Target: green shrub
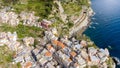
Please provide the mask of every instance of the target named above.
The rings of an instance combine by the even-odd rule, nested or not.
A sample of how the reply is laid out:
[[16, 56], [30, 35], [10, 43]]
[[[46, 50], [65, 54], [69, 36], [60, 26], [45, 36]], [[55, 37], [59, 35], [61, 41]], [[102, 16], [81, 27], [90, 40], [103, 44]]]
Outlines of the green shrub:
[[69, 28], [73, 27], [75, 25], [71, 22], [68, 22], [67, 24]]
[[13, 51], [9, 50], [7, 46], [0, 46], [0, 64], [2, 64], [12, 62], [12, 57]]

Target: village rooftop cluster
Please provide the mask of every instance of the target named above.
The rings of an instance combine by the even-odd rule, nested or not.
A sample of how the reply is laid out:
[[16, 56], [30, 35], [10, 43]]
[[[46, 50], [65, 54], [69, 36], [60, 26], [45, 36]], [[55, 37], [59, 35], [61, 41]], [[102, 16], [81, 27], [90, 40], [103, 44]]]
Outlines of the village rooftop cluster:
[[[101, 49], [90, 46], [88, 45], [93, 45], [92, 42], [88, 42], [85, 40], [78, 40], [74, 37], [68, 38], [68, 36], [58, 37], [58, 30], [55, 28], [49, 28], [49, 24], [50, 26], [52, 23], [52, 21], [49, 21], [45, 19], [42, 20], [44, 21], [38, 22], [39, 17], [35, 16], [34, 17], [34, 12], [30, 13], [22, 12], [19, 14], [17, 14], [13, 12], [6, 12], [11, 8], [6, 8], [0, 11], [0, 21], [3, 23], [9, 24], [13, 26], [17, 26], [22, 20], [23, 25], [40, 27], [48, 30], [44, 31], [44, 36], [45, 37], [41, 38], [25, 37], [21, 39], [19, 38], [18, 37], [16, 32], [10, 33], [12, 32], [0, 32], [0, 46], [4, 46], [6, 45], [10, 50], [15, 51], [15, 54], [13, 55], [13, 59], [12, 63], [14, 64], [16, 63], [20, 63], [22, 67], [23, 68], [83, 68], [87, 66], [93, 66], [95, 65], [99, 67], [100, 68], [108, 68], [108, 65], [106, 61], [110, 60], [109, 59], [109, 53], [108, 49]], [[37, 40], [37, 44], [35, 44], [36, 42]]]
[[20, 24], [20, 22], [24, 23], [22, 24], [28, 26], [33, 26], [42, 28], [43, 25], [43, 28], [48, 28], [48, 26], [52, 24], [52, 22], [45, 19], [42, 20], [44, 21], [39, 22], [38, 19], [39, 21], [39, 17], [35, 16], [35, 13], [33, 12], [27, 12], [23, 11], [19, 14], [17, 14], [14, 12], [8, 10], [15, 10], [10, 8], [11, 7], [7, 7], [5, 8], [0, 10], [0, 22], [4, 24], [8, 24], [12, 26], [16, 26]]
[[67, 36], [63, 37], [64, 38], [59, 38], [55, 36], [57, 33], [57, 31], [54, 27], [53, 29], [46, 31], [45, 32], [45, 36], [42, 38], [40, 39], [36, 39], [39, 41], [37, 47], [35, 48], [29, 45], [34, 45], [34, 43], [35, 39], [31, 37], [26, 37], [21, 40], [24, 42], [18, 42], [19, 38], [17, 38], [17, 34], [15, 31], [13, 34], [10, 32], [1, 32], [0, 35], [0, 44], [1, 46], [6, 45], [12, 50], [16, 52], [16, 53], [13, 57], [14, 59], [13, 64], [16, 63], [21, 62], [19, 63], [23, 66], [21, 67], [27, 68], [31, 67], [36, 68], [42, 68], [40, 67], [47, 68], [64, 68], [62, 67], [68, 68], [72, 67], [73, 68], [83, 68], [87, 66], [87, 65], [91, 66], [93, 65], [97, 65], [102, 68], [102, 67], [107, 68], [107, 66], [106, 62], [109, 58], [109, 53], [107, 49], [100, 49], [92, 47], [88, 47], [88, 43], [84, 40], [77, 40], [73, 37], [69, 39], [68, 38]]

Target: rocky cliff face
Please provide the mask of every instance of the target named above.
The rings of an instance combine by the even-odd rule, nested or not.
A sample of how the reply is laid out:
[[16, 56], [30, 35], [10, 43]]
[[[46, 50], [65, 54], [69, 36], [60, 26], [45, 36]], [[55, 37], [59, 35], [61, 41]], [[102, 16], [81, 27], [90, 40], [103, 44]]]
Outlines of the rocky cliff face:
[[[75, 1], [66, 1], [68, 2], [64, 1], [66, 2], [62, 1], [54, 1], [55, 4], [59, 6], [56, 7], [59, 8], [55, 10], [59, 11], [58, 14], [59, 14], [58, 17], [65, 23], [70, 23], [70, 22], [74, 25], [70, 28], [68, 28], [69, 30], [69, 34], [70, 36], [78, 32], [81, 33], [86, 29], [84, 28], [88, 28], [87, 27], [90, 22], [90, 18], [94, 13], [92, 9], [91, 8], [91, 7], [84, 5], [80, 5], [80, 2], [77, 0], [73, 0]], [[89, 2], [88, 0], [89, 4], [91, 4], [90, 1]], [[75, 8], [77, 9], [74, 9]]]

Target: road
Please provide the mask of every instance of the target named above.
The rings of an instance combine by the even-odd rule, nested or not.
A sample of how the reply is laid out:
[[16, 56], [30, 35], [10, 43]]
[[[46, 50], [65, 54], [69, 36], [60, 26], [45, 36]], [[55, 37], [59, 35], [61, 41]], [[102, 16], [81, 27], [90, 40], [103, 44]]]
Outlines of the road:
[[85, 25], [86, 27], [87, 21], [88, 23], [87, 18], [88, 18], [87, 13], [84, 13], [83, 11], [82, 16], [80, 16], [79, 22], [78, 20], [76, 24], [75, 22], [75, 24], [71, 29], [70, 36], [78, 31], [80, 31]]

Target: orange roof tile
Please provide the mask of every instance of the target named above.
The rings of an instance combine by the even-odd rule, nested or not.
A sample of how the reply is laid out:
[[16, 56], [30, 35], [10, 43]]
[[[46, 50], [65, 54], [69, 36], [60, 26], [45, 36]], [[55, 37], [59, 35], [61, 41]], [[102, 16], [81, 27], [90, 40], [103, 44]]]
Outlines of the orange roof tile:
[[68, 61], [71, 62], [72, 61], [69, 57]]
[[88, 61], [86, 62], [90, 62], [91, 61], [89, 56], [86, 60]]
[[65, 46], [62, 42], [58, 42], [58, 46], [63, 47], [61, 48], [65, 48]]
[[48, 45], [47, 48], [49, 50], [52, 48], [54, 48], [50, 45]]
[[75, 57], [77, 54], [73, 51], [70, 53], [72, 57]]
[[56, 40], [51, 41], [53, 42], [53, 44], [57, 45], [58, 43], [58, 41]]
[[87, 46], [87, 45], [86, 41], [83, 40], [79, 43], [83, 46]]
[[45, 54], [45, 56], [49, 57], [53, 55], [51, 53], [47, 51]]
[[32, 65], [32, 63], [30, 62], [28, 62], [26, 63], [24, 68], [30, 68]]
[[65, 48], [65, 46], [62, 42], [55, 40], [53, 40], [53, 44], [60, 46], [60, 47]]
[[76, 67], [80, 65], [77, 63], [74, 64], [75, 68]]

